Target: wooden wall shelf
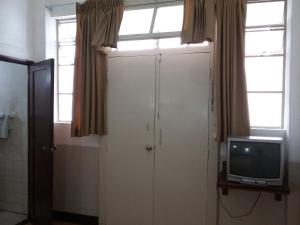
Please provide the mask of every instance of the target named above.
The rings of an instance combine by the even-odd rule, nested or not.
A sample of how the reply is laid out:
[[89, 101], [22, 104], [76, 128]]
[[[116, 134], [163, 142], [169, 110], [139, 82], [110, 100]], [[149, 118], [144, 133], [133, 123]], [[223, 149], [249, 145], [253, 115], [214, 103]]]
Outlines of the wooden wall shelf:
[[263, 192], [274, 193], [275, 197], [275, 200], [280, 201], [282, 200], [282, 195], [287, 195], [291, 192], [288, 186], [288, 182], [286, 180], [282, 186], [258, 186], [243, 184], [236, 182], [232, 182], [227, 180], [226, 175], [226, 173], [222, 172], [221, 171], [218, 175], [217, 187], [222, 188], [222, 194], [224, 195], [228, 195], [229, 191], [229, 189], [235, 189], [251, 191], [259, 192]]

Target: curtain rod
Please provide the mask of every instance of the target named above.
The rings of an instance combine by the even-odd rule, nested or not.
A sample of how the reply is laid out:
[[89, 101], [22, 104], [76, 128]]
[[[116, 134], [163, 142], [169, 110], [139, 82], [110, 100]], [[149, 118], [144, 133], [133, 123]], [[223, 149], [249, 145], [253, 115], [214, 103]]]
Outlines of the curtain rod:
[[135, 4], [131, 4], [125, 5], [126, 7], [137, 6], [142, 6], [153, 5], [158, 4], [173, 3], [183, 3], [183, 0], [169, 0], [165, 1], [157, 2], [157, 1], [150, 3]]
[[[159, 4], [170, 3], [181, 3], [185, 0], [168, 0], [166, 1], [157, 2], [157, 1], [150, 3], [134, 4], [130, 4], [126, 5], [125, 3], [125, 7], [138, 6], [143, 6]], [[84, 3], [84, 1], [77, 1], [73, 3], [64, 3], [60, 4], [46, 5], [46, 8], [50, 9], [56, 7], [63, 6], [67, 6], [76, 5], [76, 3]], [[248, 3], [272, 2], [282, 1], [286, 2], [286, 0], [247, 0]]]
[[247, 3], [260, 3], [269, 2], [273, 2], [284, 1], [284, 2], [287, 0], [247, 0]]
[[81, 3], [80, 4], [84, 2], [85, 1], [79, 2], [80, 1], [76, 2], [78, 1], [71, 3], [54, 4], [52, 4], [46, 5], [46, 8], [50, 9], [56, 7], [65, 6], [69, 6], [74, 5], [74, 7], [77, 3]]
[[[157, 2], [157, 1], [149, 3], [135, 4], [125, 4], [125, 7], [138, 6], [143, 6], [159, 4], [170, 3], [181, 3], [184, 1], [182, 0], [169, 0], [165, 1]], [[85, 2], [83, 1], [77, 1], [73, 3], [72, 3], [52, 4], [54, 5], [45, 5], [47, 6], [45, 7], [50, 9], [55, 7], [66, 6], [72, 6], [77, 4], [75, 3], [79, 3], [81, 4]]]

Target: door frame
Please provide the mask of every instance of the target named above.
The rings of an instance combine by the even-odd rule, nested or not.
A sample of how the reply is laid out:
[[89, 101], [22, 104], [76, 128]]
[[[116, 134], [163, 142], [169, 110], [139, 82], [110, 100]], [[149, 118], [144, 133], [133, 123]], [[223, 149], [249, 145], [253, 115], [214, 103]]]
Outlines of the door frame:
[[29, 81], [29, 66], [34, 63], [33, 61], [29, 60], [12, 57], [4, 55], [0, 55], [0, 61], [5, 62], [7, 62], [15, 64], [23, 65], [27, 66], [27, 96], [28, 94], [27, 100], [28, 98], [27, 105], [27, 114], [28, 123], [27, 127], [28, 131], [28, 166], [27, 164], [28, 170], [28, 207], [27, 220], [23, 222], [25, 222], [30, 220], [30, 212], [32, 211], [31, 206], [31, 197], [32, 195], [30, 187], [31, 185], [32, 179], [32, 175], [30, 172], [30, 157], [31, 151], [29, 143], [30, 138], [29, 131], [30, 133], [30, 128], [31, 119], [29, 115], [29, 87], [30, 89]]
[[[30, 94], [30, 90], [32, 87], [32, 79], [30, 75], [30, 66], [35, 63], [34, 61], [23, 59], [13, 57], [4, 55], [0, 55], [0, 61], [5, 62], [28, 66], [27, 67], [27, 91], [28, 99], [27, 106], [28, 112], [27, 110], [28, 116], [28, 169], [28, 210], [27, 219], [21, 223], [27, 222], [32, 220], [33, 216], [33, 197], [34, 193], [33, 184], [34, 180], [33, 179], [33, 173], [34, 169], [33, 160], [32, 136], [32, 129], [31, 129], [33, 125], [32, 110], [32, 100]], [[38, 67], [39, 63], [37, 63]], [[43, 63], [40, 64], [43, 65]]]

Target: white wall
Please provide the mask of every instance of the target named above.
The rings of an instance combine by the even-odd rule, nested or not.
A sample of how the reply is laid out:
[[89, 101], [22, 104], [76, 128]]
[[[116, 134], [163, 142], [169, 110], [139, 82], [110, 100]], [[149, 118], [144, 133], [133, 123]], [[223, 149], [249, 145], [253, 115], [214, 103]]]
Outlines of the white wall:
[[289, 125], [288, 129], [289, 151], [289, 178], [290, 182], [291, 194], [288, 199], [288, 225], [300, 225], [300, 156], [300, 105], [299, 101], [300, 95], [300, 65], [299, 61], [300, 55], [300, 28], [299, 24], [300, 18], [300, 0], [289, 0], [288, 13], [289, 11], [288, 22], [288, 29], [289, 31], [287, 35], [288, 43], [289, 43], [288, 48], [287, 57], [290, 62], [291, 63], [287, 63], [287, 68], [289, 72], [290, 85], [289, 90]]
[[12, 122], [12, 130], [9, 130], [9, 135], [7, 139], [0, 139], [0, 210], [12, 211], [26, 214], [28, 211], [28, 135], [27, 91], [28, 75], [27, 66], [4, 62], [0, 62], [0, 112], [5, 114], [15, 112], [16, 116]]
[[[86, 0], [45, 0], [47, 6], [52, 6], [56, 5], [56, 6], [69, 4], [72, 3], [80, 2], [84, 2]], [[125, 5], [143, 4], [152, 3], [161, 2], [165, 2], [169, 0], [124, 0]]]
[[[291, 190], [291, 194], [281, 202], [275, 202], [272, 194], [264, 194], [253, 213], [248, 217], [241, 219], [230, 219], [227, 215], [224, 210], [220, 208], [220, 212], [219, 225], [254, 225], [252, 224], [262, 225], [266, 224], [271, 225], [300, 225], [300, 139], [300, 105], [299, 101], [300, 95], [300, 66], [299, 62], [300, 54], [300, 29], [299, 25], [300, 17], [300, 0], [288, 0], [287, 36], [287, 53], [286, 76], [287, 86], [286, 111], [286, 123], [288, 143], [289, 165], [289, 182]], [[230, 191], [229, 196], [222, 196], [224, 203], [231, 211], [234, 215], [238, 215], [247, 211], [256, 198], [256, 194], [239, 191]]]
[[[281, 202], [274, 201], [274, 195], [268, 194], [263, 194], [254, 212], [248, 217], [241, 219], [230, 219], [223, 209], [219, 208], [219, 225], [250, 225], [254, 224], [263, 225], [300, 225], [300, 167], [300, 140], [299, 136], [300, 130], [300, 106], [298, 98], [300, 97], [300, 63], [298, 62], [300, 57], [300, 29], [298, 23], [300, 20], [300, 0], [288, 0], [289, 15], [288, 18], [288, 52], [287, 56], [290, 61], [287, 65], [287, 75], [291, 81], [290, 90], [290, 97], [287, 98], [289, 108], [287, 108], [289, 124], [287, 128], [290, 164], [290, 175], [291, 195], [286, 199]], [[242, 191], [230, 191], [229, 196], [222, 196], [224, 203], [235, 216], [246, 212], [254, 201], [257, 193], [253, 193]], [[56, 16], [60, 15], [74, 14], [75, 10], [74, 5], [65, 5], [63, 10], [59, 11], [56, 4], [62, 4], [74, 3], [76, 0], [47, 0], [48, 6], [55, 5], [53, 8]], [[139, 3], [145, 3], [154, 2], [151, 0], [144, 0], [140, 1], [134, 0], [128, 0], [124, 2], [128, 5]], [[216, 170], [217, 162], [211, 164], [210, 171]], [[212, 178], [212, 185], [214, 181]]]
[[[251, 224], [264, 225], [266, 224], [271, 225], [285, 225], [287, 218], [286, 212], [287, 204], [287, 198], [283, 197], [283, 201], [276, 201], [274, 194], [266, 193], [262, 193], [257, 205], [251, 214], [242, 218], [230, 218], [230, 217], [220, 203], [218, 205], [219, 216], [218, 221], [219, 219], [218, 225], [253, 225]], [[246, 214], [251, 208], [256, 200], [259, 193], [255, 192], [235, 190], [229, 189], [229, 195], [225, 196], [221, 194], [221, 189], [219, 195], [219, 202], [222, 201], [224, 206], [228, 209], [232, 216], [240, 216]], [[269, 131], [257, 129], [251, 130], [251, 135], [264, 136], [270, 136], [285, 137], [285, 131], [281, 130], [269, 130]], [[222, 166], [222, 161], [227, 161], [227, 147], [224, 143], [220, 147], [220, 163], [219, 161], [220, 169]]]
[[[57, 146], [57, 150], [54, 155], [54, 210], [74, 213], [92, 216], [98, 216], [98, 170], [99, 136], [92, 136], [80, 138], [70, 138], [70, 124], [57, 123], [54, 130], [55, 138], [54, 142]], [[48, 0], [46, 3], [46, 57], [56, 57], [56, 17], [75, 15], [75, 4], [68, 5], [68, 3], [75, 3], [75, 0]]]
[[30, 0], [31, 7], [30, 11], [31, 15], [31, 21], [29, 24], [29, 31], [31, 32], [30, 39], [31, 37], [32, 58], [35, 61], [40, 61], [45, 59], [46, 57], [46, 52], [45, 43], [46, 39], [45, 24], [45, 18], [46, 20], [45, 11], [45, 0]]
[[[82, 3], [85, 0], [46, 0], [46, 5], [50, 10], [51, 15], [55, 17], [62, 16], [66, 16], [75, 15], [75, 3], [78, 2]], [[125, 7], [126, 6], [131, 6], [133, 5], [154, 3], [165, 2], [169, 0], [124, 0]]]
[[98, 155], [99, 149], [94, 147], [88, 147], [65, 145], [57, 145], [57, 150], [54, 155], [54, 209], [58, 211], [68, 212], [98, 217]]
[[[236, 190], [230, 189], [228, 195], [222, 195], [221, 189], [219, 192], [218, 217], [218, 225], [263, 225], [267, 224], [270, 225], [286, 225], [286, 215], [287, 199], [285, 198], [281, 201], [276, 201], [273, 194], [263, 192], [256, 206], [251, 214], [242, 218], [230, 218], [230, 217], [220, 203], [222, 201], [224, 205], [231, 214], [231, 216], [240, 216], [246, 214], [250, 210], [258, 196], [259, 192], [253, 192], [241, 190]], [[221, 162], [226, 160], [226, 145], [221, 145], [220, 152], [220, 167], [223, 166]], [[252, 135], [271, 136], [284, 136], [283, 132], [273, 132], [267, 135], [264, 133], [262, 134], [256, 131]]]
[[[300, 140], [299, 136], [300, 130], [300, 106], [298, 98], [300, 97], [300, 66], [299, 62], [300, 54], [300, 29], [298, 23], [300, 20], [300, 0], [289, 0], [289, 11], [291, 14], [288, 21], [289, 32], [288, 33], [288, 39], [291, 43], [291, 47], [288, 52], [288, 57], [290, 57], [290, 63], [286, 66], [290, 73], [290, 78], [291, 82], [289, 104], [289, 115], [290, 125], [288, 129], [289, 150], [290, 164], [290, 176], [291, 194], [288, 199], [288, 209], [286, 213], [285, 202], [275, 202], [272, 195], [264, 194], [253, 214], [246, 219], [232, 220], [220, 209], [219, 225], [234, 224], [266, 224], [270, 225], [277, 224], [300, 225], [300, 173]], [[7, 55], [15, 57], [38, 60], [43, 58], [45, 54], [44, 13], [43, 0], [1, 0], [0, 17], [1, 21], [6, 21], [0, 23], [0, 54]], [[72, 169], [73, 165], [78, 165], [93, 158], [97, 158], [98, 151], [92, 147], [88, 147], [74, 148], [74, 153], [69, 146], [78, 144], [68, 143], [66, 144], [58, 143], [62, 152], [56, 153], [56, 168], [61, 168], [55, 171], [57, 181], [63, 178], [68, 179], [73, 178], [68, 183], [75, 184], [65, 188], [54, 189], [58, 191], [63, 190], [67, 193], [73, 193], [73, 195], [65, 198], [56, 196], [56, 201], [54, 205], [60, 210], [72, 211], [91, 215], [95, 215], [97, 195], [94, 191], [86, 187], [94, 188], [95, 184], [91, 185], [92, 180], [97, 180], [97, 172], [95, 172], [95, 161], [88, 166], [75, 171]], [[255, 194], [251, 193], [235, 191], [230, 191], [230, 195], [224, 198], [224, 203], [228, 205], [234, 214], [238, 214], [245, 211], [255, 198]], [[50, 0], [46, 1], [47, 5], [75, 2], [75, 0]], [[77, 207], [85, 201], [90, 203], [86, 211]], [[88, 159], [83, 159], [77, 151], [92, 151], [87, 153]], [[83, 181], [75, 176], [82, 171], [84, 171], [80, 176], [90, 179]], [[125, 4], [132, 4], [141, 3], [141, 1], [129, 0]], [[66, 163], [67, 167], [61, 167], [64, 158], [71, 160]], [[81, 186], [82, 182], [90, 185]], [[90, 197], [95, 195], [94, 202]], [[92, 195], [85, 195], [88, 191]], [[79, 185], [80, 188], [72, 189]], [[63, 203], [60, 199], [65, 199]], [[144, 1], [148, 2], [151, 0], [144, 0]]]
[[[0, 140], [0, 199], [0, 209], [4, 209], [21, 213], [27, 213], [27, 205], [28, 169], [27, 128], [27, 78], [28, 70], [27, 66], [0, 62], [0, 73], [1, 78], [0, 87], [0, 111], [8, 112], [14, 111], [18, 114], [14, 121], [14, 126], [9, 138]], [[30, 60], [41, 60], [45, 58], [45, 53], [44, 10], [44, 4], [43, 0], [1, 0], [0, 15], [0, 53], [1, 55]]]
[[70, 124], [55, 123], [54, 140], [57, 150], [54, 155], [54, 210], [92, 216], [98, 216], [98, 194], [99, 190], [98, 185], [99, 170], [98, 166], [99, 152], [99, 137], [95, 135], [93, 136], [78, 138], [70, 138]]
[[0, 54], [5, 55], [22, 58], [28, 59], [32, 59], [32, 47], [29, 29], [30, 27], [30, 9], [31, 5], [30, 0], [1, 0], [0, 17], [1, 22], [0, 25]]
[[[56, 132], [56, 143], [58, 146], [58, 150], [55, 154], [54, 183], [54, 202], [55, 210], [57, 210], [90, 215], [97, 216], [98, 190], [97, 186], [98, 180], [98, 171], [97, 167], [98, 163], [98, 147], [96, 147], [98, 138], [94, 138], [91, 142], [89, 138], [84, 141], [77, 139], [68, 139], [69, 135], [68, 131], [65, 127]], [[46, 54], [46, 37], [45, 27], [46, 19], [45, 3], [44, 0], [1, 0], [0, 15], [0, 49], [0, 54], [9, 56], [37, 61], [44, 59]], [[57, 45], [53, 43], [53, 38], [48, 38], [47, 41], [55, 47]], [[52, 57], [56, 54], [48, 51], [47, 57]], [[46, 20], [49, 24], [54, 22]], [[64, 2], [60, 0], [56, 3]], [[1, 167], [5, 164], [0, 163]]]
[[1, 0], [0, 17], [1, 22], [0, 25], [0, 54], [18, 58], [28, 59], [33, 60], [37, 60], [44, 59], [45, 56], [44, 51], [44, 42], [45, 38], [44, 27], [44, 4], [43, 0]]

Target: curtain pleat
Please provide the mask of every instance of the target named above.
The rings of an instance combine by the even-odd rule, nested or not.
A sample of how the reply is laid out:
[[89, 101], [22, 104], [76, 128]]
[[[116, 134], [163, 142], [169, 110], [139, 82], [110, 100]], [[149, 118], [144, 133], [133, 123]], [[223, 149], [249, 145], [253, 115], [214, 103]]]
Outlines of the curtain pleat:
[[226, 142], [229, 136], [248, 136], [250, 133], [250, 127], [248, 107], [247, 91], [245, 69], [245, 28], [247, 0], [184, 0], [184, 19], [182, 31], [182, 43], [200, 43], [204, 41], [213, 41], [215, 48], [214, 73], [214, 107], [217, 119], [216, 124], [216, 139], [220, 142]]
[[105, 47], [117, 47], [118, 34], [122, 19], [124, 8], [123, 0], [89, 0], [84, 3], [76, 5], [77, 26], [76, 39], [76, 50], [74, 74], [73, 109], [73, 115], [71, 127], [71, 136], [78, 137], [87, 136], [91, 134], [106, 135], [106, 99], [107, 77], [107, 57], [105, 51]]
[[248, 136], [250, 132], [248, 105], [246, 80], [245, 69], [245, 32], [246, 10], [247, 4], [246, 0], [217, 0], [217, 32], [215, 44], [214, 82], [215, 92], [215, 105], [217, 117], [217, 124], [216, 137], [219, 142], [226, 142], [229, 136]]
[[181, 37], [182, 44], [199, 43], [206, 41], [213, 42], [215, 35], [215, 0], [184, 0], [184, 17], [182, 30]]

